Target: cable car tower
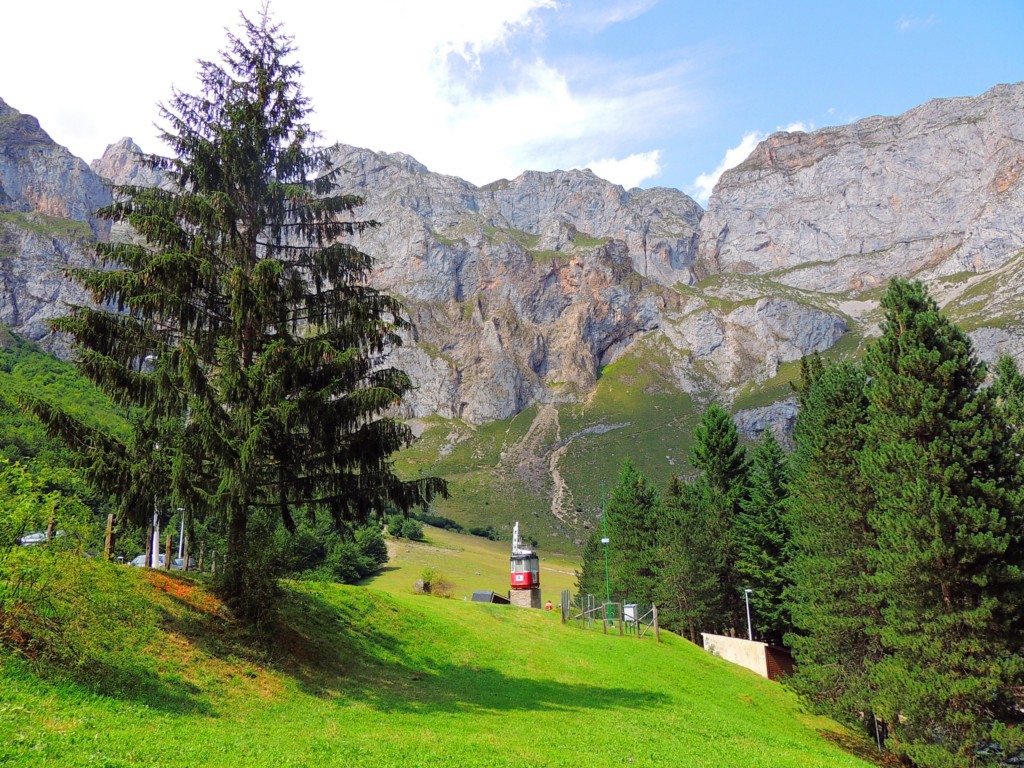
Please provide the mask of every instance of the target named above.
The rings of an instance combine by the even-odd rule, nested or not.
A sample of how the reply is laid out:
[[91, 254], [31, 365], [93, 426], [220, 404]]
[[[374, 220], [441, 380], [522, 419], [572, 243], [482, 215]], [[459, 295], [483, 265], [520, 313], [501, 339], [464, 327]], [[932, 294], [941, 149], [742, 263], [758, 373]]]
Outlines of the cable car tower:
[[513, 531], [512, 550], [510, 560], [510, 603], [523, 607], [541, 608], [542, 603], [541, 599], [539, 558], [536, 552], [523, 546], [519, 534], [519, 525], [518, 520], [514, 526]]

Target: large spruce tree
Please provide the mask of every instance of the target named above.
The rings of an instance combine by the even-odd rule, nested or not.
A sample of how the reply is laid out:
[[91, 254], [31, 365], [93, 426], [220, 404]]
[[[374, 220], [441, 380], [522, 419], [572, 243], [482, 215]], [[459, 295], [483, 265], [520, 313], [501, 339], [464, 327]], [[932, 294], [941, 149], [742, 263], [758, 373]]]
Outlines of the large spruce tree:
[[1000, 724], [1018, 720], [1016, 694], [1024, 680], [1020, 618], [1024, 605], [1021, 550], [1022, 516], [1009, 489], [1018, 476], [1005, 423], [995, 407], [994, 391], [981, 388], [986, 370], [974, 357], [968, 336], [943, 316], [921, 284], [894, 279], [882, 301], [885, 314], [882, 337], [869, 349], [866, 359], [868, 414], [860, 466], [876, 497], [869, 520], [878, 537], [873, 557], [874, 581], [882, 597], [884, 658], [875, 666], [871, 678], [878, 690], [876, 703], [893, 727], [892, 747], [899, 754], [923, 765], [973, 765], [978, 746], [1002, 737]]
[[742, 587], [752, 589], [753, 623], [759, 636], [768, 642], [781, 644], [790, 624], [783, 594], [787, 581], [785, 570], [789, 537], [785, 508], [788, 492], [788, 458], [772, 432], [767, 429], [754, 452], [749, 475], [748, 495], [740, 500], [740, 510], [735, 523], [736, 555], [736, 571]]
[[693, 441], [690, 453], [690, 463], [699, 473], [695, 489], [712, 496], [702, 503], [707, 515], [713, 510], [718, 518], [714, 522], [718, 550], [713, 559], [721, 564], [718, 579], [724, 614], [720, 618], [719, 629], [736, 629], [746, 624], [743, 603], [743, 589], [736, 568], [737, 553], [735, 524], [740, 511], [740, 503], [748, 493], [749, 466], [745, 449], [741, 443], [738, 429], [729, 413], [717, 403], [712, 403], [705, 410], [694, 430]]
[[327, 153], [311, 145], [316, 137], [307, 122], [310, 107], [299, 86], [300, 66], [292, 61], [293, 43], [264, 13], [255, 22], [243, 17], [239, 35], [230, 34], [219, 62], [200, 62], [201, 93], [175, 92], [161, 112], [171, 156], [148, 158], [172, 182], [167, 189], [116, 187], [117, 202], [100, 212], [108, 219], [129, 224], [139, 239], [99, 245], [100, 268], [76, 270], [72, 276], [90, 291], [99, 308], [79, 306], [54, 326], [77, 339], [80, 368], [119, 403], [134, 409], [138, 429], [131, 445], [102, 437], [38, 402], [36, 411], [84, 452], [92, 479], [124, 500], [124, 509], [138, 517], [159, 497], [199, 514], [222, 516], [227, 532], [227, 558], [222, 588], [245, 610], [259, 608], [250, 575], [249, 528], [255, 514], [274, 514], [291, 530], [297, 514], [330, 513], [338, 523], [364, 519], [390, 503], [406, 510], [445, 490], [439, 479], [398, 480], [388, 457], [412, 439], [407, 426], [385, 416], [411, 387], [407, 375], [384, 364], [388, 351], [401, 343], [402, 309], [397, 300], [366, 286], [372, 259], [346, 242], [346, 237], [376, 224], [354, 217], [361, 198], [336, 194]]
[[788, 546], [786, 604], [794, 630], [784, 638], [793, 651], [798, 668], [793, 682], [797, 689], [828, 712], [847, 718], [873, 711], [869, 673], [882, 656], [878, 596], [871, 580], [871, 552], [875, 546], [875, 535], [868, 519], [874, 494], [861, 475], [858, 458], [863, 445], [862, 431], [867, 419], [866, 378], [860, 365], [843, 362], [816, 371], [801, 394], [802, 406], [794, 430], [796, 447], [792, 457], [786, 523], [790, 539]]
[[618, 483], [611, 492], [606, 508], [608, 531], [612, 597], [635, 602], [652, 602], [657, 579], [657, 561], [661, 516], [661, 503], [657, 491], [628, 458], [622, 468]]
[[692, 643], [698, 643], [698, 634], [705, 631], [720, 632], [731, 624], [725, 608], [727, 602], [723, 587], [729, 549], [726, 545], [729, 533], [725, 523], [728, 517], [724, 509], [724, 498], [702, 476], [687, 484], [674, 477], [664, 502], [664, 516], [659, 553], [660, 570], [656, 596], [665, 626], [688, 635]]

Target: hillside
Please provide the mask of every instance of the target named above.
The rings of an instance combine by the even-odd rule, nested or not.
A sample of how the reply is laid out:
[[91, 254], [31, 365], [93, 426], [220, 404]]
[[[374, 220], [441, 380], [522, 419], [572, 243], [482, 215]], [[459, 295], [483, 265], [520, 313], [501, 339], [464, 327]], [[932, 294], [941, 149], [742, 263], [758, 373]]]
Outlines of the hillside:
[[[282, 624], [268, 653], [246, 636], [196, 577], [169, 576], [89, 562], [84, 567], [99, 571], [109, 598], [131, 622], [117, 621], [118, 646], [96, 653], [72, 675], [7, 655], [0, 658], [0, 763], [22, 766], [303, 766], [316, 765], [403, 766], [573, 766], [592, 763], [646, 766], [865, 766], [841, 744], [866, 750], [867, 744], [830, 721], [808, 715], [789, 692], [665, 632], [660, 646], [651, 639], [620, 638], [561, 625], [555, 613], [469, 603], [362, 587], [298, 583], [287, 585]], [[107, 629], [102, 606], [91, 623], [76, 626], [85, 647]]]
[[[745, 436], [755, 438], [768, 426], [785, 431], [795, 416], [790, 386], [800, 357], [816, 351], [836, 357], [854, 355], [877, 330], [877, 300], [891, 276], [920, 278], [970, 336], [982, 358], [991, 362], [1002, 351], [1023, 360], [1021, 255], [1024, 242], [1024, 83], [996, 86], [977, 96], [933, 100], [901, 115], [869, 117], [851, 124], [770, 136], [719, 181], [705, 211], [678, 189], [623, 189], [587, 171], [528, 172], [480, 186], [432, 171], [407, 155], [339, 145], [332, 148], [341, 190], [365, 197], [359, 216], [381, 222], [356, 243], [375, 258], [372, 284], [401, 297], [416, 328], [388, 362], [408, 371], [416, 386], [399, 413], [423, 439], [398, 459], [406, 478], [433, 472], [449, 479], [454, 494], [434, 510], [468, 525], [492, 524], [508, 535], [513, 519], [533, 519], [541, 544], [564, 550], [579, 544], [600, 518], [601, 485], [610, 486], [627, 455], [658, 485], [687, 470], [687, 438], [696, 415], [713, 399], [730, 405]], [[137, 145], [124, 138], [88, 167], [50, 139], [37, 121], [0, 101], [0, 322], [64, 355], [64, 340], [50, 334], [47, 321], [84, 297], [62, 270], [89, 262], [93, 240], [130, 234], [101, 226], [89, 213], [106, 199], [102, 181], [160, 185], [160, 173], [139, 166]]]

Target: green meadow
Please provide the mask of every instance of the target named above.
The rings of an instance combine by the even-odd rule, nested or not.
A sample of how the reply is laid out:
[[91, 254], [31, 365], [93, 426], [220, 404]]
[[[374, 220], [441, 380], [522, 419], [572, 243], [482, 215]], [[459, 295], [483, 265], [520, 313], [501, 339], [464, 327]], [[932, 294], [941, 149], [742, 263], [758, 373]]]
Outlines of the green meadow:
[[[72, 631], [85, 656], [59, 668], [7, 651], [0, 655], [0, 764], [16, 766], [274, 766], [440, 767], [445, 766], [865, 766], [871, 745], [833, 722], [810, 714], [787, 689], [712, 656], [666, 631], [661, 643], [560, 624], [558, 613], [464, 602], [463, 591], [504, 585], [505, 546], [428, 528], [428, 545], [398, 543], [389, 569], [365, 586], [286, 582], [279, 620], [268, 641], [258, 641], [207, 591], [203, 576], [148, 572], [90, 561], [79, 563], [84, 577], [106, 590], [103, 602], [72, 594], [64, 598], [83, 601]], [[422, 567], [441, 567], [456, 585], [453, 599], [413, 594], [411, 587]], [[554, 589], [567, 584], [568, 575], [546, 570], [541, 578]], [[545, 565], [571, 568], [571, 561], [551, 556]]]

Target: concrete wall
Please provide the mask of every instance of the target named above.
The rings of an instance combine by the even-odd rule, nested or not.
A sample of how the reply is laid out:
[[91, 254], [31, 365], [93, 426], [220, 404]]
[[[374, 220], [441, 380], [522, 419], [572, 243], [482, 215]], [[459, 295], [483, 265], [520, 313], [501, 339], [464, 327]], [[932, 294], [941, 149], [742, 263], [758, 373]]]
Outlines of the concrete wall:
[[766, 654], [766, 643], [706, 633], [702, 633], [704, 649], [726, 660], [744, 667], [766, 678], [769, 676]]

